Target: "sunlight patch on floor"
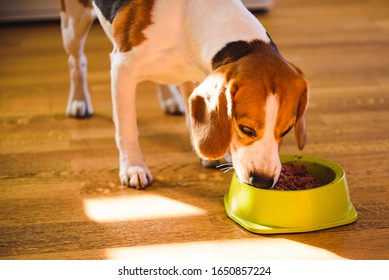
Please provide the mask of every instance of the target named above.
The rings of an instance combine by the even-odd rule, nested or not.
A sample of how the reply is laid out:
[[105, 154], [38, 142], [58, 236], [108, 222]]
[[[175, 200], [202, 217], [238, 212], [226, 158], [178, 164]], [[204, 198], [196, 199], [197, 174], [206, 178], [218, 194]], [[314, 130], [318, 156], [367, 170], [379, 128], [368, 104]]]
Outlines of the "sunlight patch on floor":
[[143, 194], [141, 195], [123, 197], [103, 198], [88, 199], [84, 200], [84, 206], [86, 214], [91, 220], [98, 222], [108, 222], [127, 221], [146, 220], [164, 218], [180, 217], [187, 216], [202, 215], [206, 213], [204, 210], [191, 205], [158, 195]]
[[182, 243], [165, 244], [159, 245], [141, 246], [107, 249], [107, 258], [115, 260], [132, 259], [137, 260], [170, 259], [183, 260], [216, 260], [239, 259], [279, 259], [283, 260], [288, 259], [312, 259], [316, 260], [329, 259], [343, 259], [343, 258], [327, 250], [282, 238], [259, 237], [250, 239], [209, 241]]

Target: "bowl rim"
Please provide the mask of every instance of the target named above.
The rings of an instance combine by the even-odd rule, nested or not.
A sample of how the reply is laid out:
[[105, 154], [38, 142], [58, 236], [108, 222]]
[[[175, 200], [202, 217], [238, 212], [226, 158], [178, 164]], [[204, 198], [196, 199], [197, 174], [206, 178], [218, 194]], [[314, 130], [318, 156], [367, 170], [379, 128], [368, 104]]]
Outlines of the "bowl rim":
[[315, 156], [307, 155], [283, 154], [280, 155], [281, 164], [296, 161], [301, 161], [308, 162], [321, 165], [330, 169], [334, 172], [335, 176], [331, 181], [326, 184], [313, 188], [309, 189], [287, 190], [265, 189], [258, 188], [249, 184], [244, 183], [238, 178], [236, 173], [232, 174], [235, 176], [239, 183], [256, 191], [261, 192], [261, 191], [268, 192], [290, 193], [291, 192], [295, 193], [296, 192], [305, 192], [314, 191], [318, 189], [321, 189], [337, 183], [340, 181], [345, 179], [345, 172], [342, 166], [335, 162], [331, 160]]

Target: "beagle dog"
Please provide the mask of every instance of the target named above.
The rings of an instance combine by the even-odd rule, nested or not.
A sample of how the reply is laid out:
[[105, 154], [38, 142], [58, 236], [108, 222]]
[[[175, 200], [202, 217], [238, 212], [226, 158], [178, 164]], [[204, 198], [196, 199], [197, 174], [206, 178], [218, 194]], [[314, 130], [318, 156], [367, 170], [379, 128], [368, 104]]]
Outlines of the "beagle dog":
[[69, 56], [70, 74], [70, 94], [67, 109], [68, 115], [80, 118], [92, 116], [93, 110], [87, 84], [87, 61], [84, 51], [84, 44], [89, 29], [96, 15], [113, 45], [113, 50], [111, 54], [111, 88], [113, 107], [113, 116], [116, 132], [116, 143], [119, 151], [120, 177], [124, 185], [142, 188], [152, 183], [152, 176], [143, 158], [138, 141], [135, 100], [137, 83], [147, 79], [160, 84], [184, 84], [181, 88], [188, 101], [183, 107], [175, 93], [166, 86], [161, 99], [168, 100], [175, 110], [186, 110], [194, 149], [201, 158], [216, 160], [231, 152], [232, 164], [239, 179], [244, 182], [260, 188], [270, 188], [277, 182], [281, 169], [279, 150], [284, 137], [293, 127], [299, 150], [305, 146], [306, 138], [304, 117], [308, 100], [308, 85], [301, 70], [286, 60], [262, 25], [246, 8], [240, 0], [70, 0], [61, 0], [61, 25], [64, 48]]

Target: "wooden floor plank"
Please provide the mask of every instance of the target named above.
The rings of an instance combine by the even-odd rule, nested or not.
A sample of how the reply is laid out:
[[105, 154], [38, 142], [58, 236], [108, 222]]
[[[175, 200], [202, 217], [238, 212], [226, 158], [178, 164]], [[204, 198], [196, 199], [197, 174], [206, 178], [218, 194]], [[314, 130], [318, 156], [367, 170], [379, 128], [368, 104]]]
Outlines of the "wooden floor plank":
[[[312, 258], [389, 259], [389, 188], [389, 64], [389, 26], [388, 1], [380, 0], [337, 1], [279, 0], [272, 11], [265, 15], [258, 15], [284, 55], [303, 69], [310, 83], [311, 100], [307, 116], [308, 143], [302, 153], [328, 158], [340, 163], [346, 171], [352, 201], [359, 214], [358, 221], [350, 225], [309, 233], [267, 236], [250, 234], [231, 220], [224, 213], [223, 196], [228, 190], [231, 174], [202, 168], [191, 146], [184, 117], [166, 116], [160, 111], [153, 82], [145, 82], [138, 87], [137, 106], [141, 148], [155, 179], [153, 185], [143, 192], [121, 187], [118, 177], [118, 153], [115, 146], [110, 93], [109, 64], [110, 43], [97, 23], [93, 26], [87, 44], [90, 89], [96, 114], [93, 118], [84, 120], [69, 119], [64, 114], [68, 92], [68, 72], [67, 59], [63, 50], [58, 22], [0, 25], [0, 159], [0, 259], [110, 259], [140, 255], [147, 258], [152, 250], [164, 249], [169, 256], [182, 253], [184, 258], [200, 253], [195, 248], [217, 257], [225, 250], [250, 246], [256, 249], [254, 255], [244, 251], [235, 257], [258, 258]], [[138, 219], [128, 218], [147, 211], [152, 205], [122, 206], [123, 199], [135, 199], [148, 196], [195, 211], [184, 216], [158, 216]], [[102, 220], [90, 208], [91, 203], [106, 207], [106, 213], [121, 206], [122, 216], [114, 212], [112, 220]], [[292, 134], [285, 139], [282, 149], [282, 153], [299, 153]]]

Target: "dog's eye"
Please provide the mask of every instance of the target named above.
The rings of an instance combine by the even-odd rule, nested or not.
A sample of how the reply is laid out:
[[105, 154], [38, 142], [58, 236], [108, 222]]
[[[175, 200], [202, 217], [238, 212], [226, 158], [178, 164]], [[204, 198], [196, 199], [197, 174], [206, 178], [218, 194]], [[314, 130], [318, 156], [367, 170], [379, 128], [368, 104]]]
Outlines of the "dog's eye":
[[242, 133], [251, 138], [255, 138], [256, 136], [256, 132], [253, 128], [243, 125], [239, 125], [239, 128]]
[[291, 126], [285, 131], [281, 134], [281, 137], [283, 137], [288, 133], [289, 133], [291, 129], [292, 129], [294, 125]]

